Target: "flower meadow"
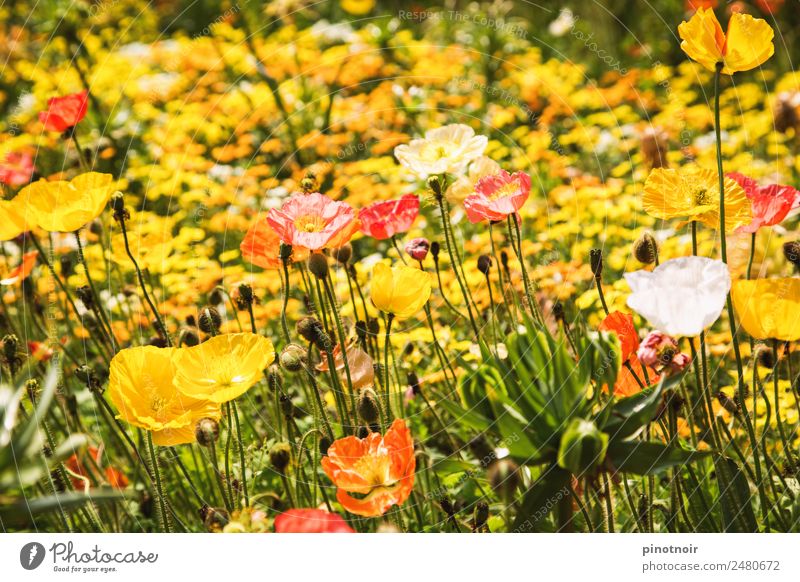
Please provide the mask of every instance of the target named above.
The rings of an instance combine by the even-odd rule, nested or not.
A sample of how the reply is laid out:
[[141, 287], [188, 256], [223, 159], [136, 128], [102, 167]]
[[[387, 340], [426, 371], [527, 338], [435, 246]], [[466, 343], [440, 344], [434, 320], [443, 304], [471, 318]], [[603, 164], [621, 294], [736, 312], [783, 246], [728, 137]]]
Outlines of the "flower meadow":
[[1, 5], [0, 158], [0, 526], [10, 532], [658, 532], [800, 532], [800, 291], [799, 184], [800, 78], [791, 68], [793, 7], [779, 2], [675, 2], [645, 38], [591, 37], [597, 13], [579, 3], [496, 3], [413, 8], [370, 0], [191, 3], [114, 1]]

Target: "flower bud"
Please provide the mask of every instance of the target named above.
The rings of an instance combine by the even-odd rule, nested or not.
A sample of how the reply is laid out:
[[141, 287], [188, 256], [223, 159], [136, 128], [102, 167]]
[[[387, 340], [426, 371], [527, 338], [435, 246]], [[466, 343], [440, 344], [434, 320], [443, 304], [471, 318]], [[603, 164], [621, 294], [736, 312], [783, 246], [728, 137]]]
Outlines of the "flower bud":
[[327, 258], [323, 253], [315, 252], [308, 258], [308, 267], [312, 274], [313, 274], [319, 279], [326, 279], [329, 271]]
[[800, 241], [791, 241], [783, 244], [783, 249], [784, 255], [787, 261], [791, 263], [797, 270], [800, 270]]
[[215, 306], [224, 304], [224, 295], [223, 290], [219, 287], [215, 287], [209, 294], [208, 298], [209, 304]]
[[123, 215], [126, 211], [124, 204], [124, 197], [122, 192], [117, 191], [112, 194], [110, 200], [110, 204], [115, 216], [118, 221], [117, 215]]
[[222, 322], [221, 317], [217, 309], [211, 306], [206, 306], [200, 310], [198, 321], [198, 326], [203, 333], [211, 334], [215, 334], [217, 333]]
[[195, 346], [199, 344], [199, 337], [195, 329], [191, 328], [185, 328], [181, 330], [179, 337], [179, 346], [189, 346], [187, 347]]
[[102, 393], [102, 383], [97, 376], [93, 369], [87, 365], [82, 365], [75, 369], [75, 376], [82, 381], [91, 392], [96, 393]]
[[272, 363], [267, 369], [267, 378], [269, 387], [273, 392], [282, 390], [283, 385], [283, 377], [279, 365], [276, 363]]
[[18, 358], [17, 354], [19, 343], [17, 336], [13, 334], [8, 334], [2, 338], [3, 356], [6, 361], [14, 361]]
[[285, 263], [289, 261], [292, 255], [292, 251], [293, 249], [291, 245], [281, 242], [279, 246], [279, 257], [282, 262]]
[[480, 255], [477, 261], [477, 267], [480, 272], [486, 276], [488, 276], [492, 266], [492, 261], [489, 256], [484, 254], [485, 255]]
[[219, 425], [217, 421], [211, 418], [202, 418], [197, 423], [195, 427], [195, 436], [196, 440], [201, 446], [208, 447], [213, 443], [217, 441], [219, 434]]
[[504, 250], [502, 250], [500, 254], [500, 260], [504, 270], [507, 272], [509, 271], [509, 257], [508, 253]]
[[559, 466], [577, 476], [582, 476], [587, 473], [591, 473], [602, 464], [606, 456], [608, 444], [608, 435], [599, 430], [593, 422], [578, 418], [574, 418], [562, 435], [558, 452], [557, 461]]
[[323, 456], [327, 454], [330, 447], [332, 443], [328, 437], [322, 436], [319, 441], [319, 448], [320, 452]]
[[361, 391], [357, 405], [358, 414], [361, 419], [368, 424], [375, 422], [379, 419], [380, 411], [375, 392], [371, 389], [368, 388]]
[[561, 301], [556, 300], [553, 305], [552, 312], [553, 316], [555, 320], [560, 322], [565, 320], [565, 312], [563, 304]]
[[768, 346], [764, 344], [759, 344], [756, 348], [756, 355], [759, 366], [769, 369], [773, 369], [776, 363], [774, 351]]
[[279, 400], [280, 407], [282, 412], [285, 417], [290, 418], [294, 417], [294, 407], [293, 403], [291, 399], [286, 393], [280, 395]]
[[380, 325], [377, 318], [372, 317], [368, 319], [367, 328], [370, 334], [374, 336], [380, 332]]
[[285, 370], [291, 372], [297, 372], [302, 370], [306, 357], [306, 350], [296, 344], [289, 344], [280, 352], [279, 360], [281, 367]]
[[430, 252], [434, 261], [434, 262], [438, 262], [438, 259], [440, 251], [440, 243], [437, 241], [433, 241], [430, 245]]
[[332, 352], [335, 346], [335, 344], [329, 334], [320, 328], [317, 334], [315, 339], [314, 344], [320, 351], [328, 353]]
[[66, 278], [70, 276], [74, 273], [74, 261], [72, 256], [68, 254], [60, 256], [60, 271], [62, 276]]
[[590, 249], [590, 264], [591, 270], [596, 279], [601, 278], [603, 270], [603, 259], [602, 250], [597, 248]]
[[438, 176], [432, 176], [427, 179], [427, 185], [436, 197], [438, 199], [440, 199], [442, 195], [442, 186], [440, 180]]
[[414, 259], [420, 262], [424, 261], [430, 249], [430, 242], [425, 238], [415, 238], [406, 243], [405, 248], [406, 253]]
[[481, 501], [476, 504], [474, 512], [474, 527], [476, 530], [481, 529], [485, 525], [488, 520], [489, 516], [489, 505], [485, 502]]
[[515, 462], [507, 458], [493, 461], [487, 471], [490, 484], [493, 490], [499, 494], [504, 500], [509, 501], [513, 498], [520, 482], [519, 467]]
[[280, 442], [273, 445], [269, 451], [269, 455], [270, 463], [276, 471], [283, 473], [290, 463], [292, 454], [290, 445], [285, 442]]
[[311, 316], [306, 316], [299, 320], [296, 325], [296, 330], [298, 334], [309, 342], [314, 343], [318, 333], [322, 330], [322, 326], [319, 320]]
[[305, 177], [301, 179], [300, 183], [300, 187], [303, 192], [307, 194], [312, 192], [316, 190], [317, 180], [316, 175], [311, 172], [308, 172]]
[[76, 296], [81, 302], [87, 310], [92, 310], [94, 305], [93, 295], [89, 286], [85, 285], [77, 288], [76, 291]]
[[655, 263], [658, 256], [658, 246], [656, 240], [649, 232], [645, 232], [633, 243], [633, 252], [634, 256], [640, 263], [648, 265]]
[[238, 287], [238, 297], [237, 301], [240, 308], [245, 308], [241, 310], [246, 310], [253, 305], [255, 299], [253, 291], [252, 286], [246, 283], [241, 283]]
[[331, 254], [334, 259], [341, 264], [344, 265], [348, 264], [348, 263], [352, 257], [352, 246], [350, 243], [346, 243], [338, 248], [331, 250]]

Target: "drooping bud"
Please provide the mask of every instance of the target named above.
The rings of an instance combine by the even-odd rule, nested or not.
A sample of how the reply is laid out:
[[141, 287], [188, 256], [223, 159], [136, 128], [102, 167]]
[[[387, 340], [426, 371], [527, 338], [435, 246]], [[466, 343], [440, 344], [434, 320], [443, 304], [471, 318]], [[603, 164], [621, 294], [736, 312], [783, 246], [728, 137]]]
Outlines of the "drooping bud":
[[208, 447], [217, 441], [219, 434], [219, 423], [215, 420], [211, 418], [202, 418], [197, 423], [195, 427], [195, 436], [196, 440], [201, 446]]
[[215, 287], [209, 294], [208, 298], [209, 304], [215, 306], [224, 304], [224, 294], [223, 290], [219, 287]]
[[198, 318], [198, 326], [203, 333], [211, 334], [215, 334], [217, 333], [222, 322], [221, 317], [217, 309], [211, 306], [206, 306], [200, 310]]
[[485, 255], [480, 255], [477, 261], [477, 267], [480, 272], [486, 276], [488, 276], [492, 266], [492, 259], [488, 255], [484, 254]]
[[375, 422], [379, 419], [380, 413], [378, 402], [375, 392], [371, 389], [368, 388], [361, 391], [357, 405], [358, 414], [361, 419], [368, 424]]
[[327, 454], [330, 447], [332, 443], [328, 437], [322, 436], [319, 441], [319, 448], [320, 452], [323, 456]]
[[318, 279], [323, 280], [327, 278], [329, 271], [327, 258], [323, 253], [315, 252], [308, 258], [308, 267], [310, 272], [315, 275]]
[[774, 351], [768, 346], [764, 344], [759, 344], [756, 348], [756, 355], [759, 366], [769, 369], [773, 369], [776, 364]]
[[92, 310], [94, 305], [94, 301], [93, 296], [91, 289], [88, 285], [77, 287], [76, 292], [76, 296], [81, 302], [87, 310]]
[[655, 263], [658, 256], [658, 246], [656, 241], [652, 234], [645, 232], [633, 243], [633, 252], [634, 256], [640, 263], [648, 265]]
[[406, 243], [405, 248], [406, 253], [414, 259], [420, 262], [424, 261], [430, 249], [431, 245], [429, 241], [425, 238], [419, 237], [421, 238], [415, 238]]
[[283, 473], [290, 463], [292, 454], [291, 451], [291, 446], [285, 442], [280, 442], [273, 445], [269, 451], [269, 457], [271, 465], [280, 473]]
[[298, 334], [309, 342], [314, 343], [318, 333], [323, 329], [319, 320], [311, 316], [306, 316], [299, 320], [296, 325], [296, 330]]
[[296, 344], [289, 344], [280, 352], [279, 361], [282, 368], [290, 372], [296, 372], [301, 371], [307, 355], [305, 349]]
[[331, 250], [331, 254], [334, 259], [340, 264], [345, 265], [349, 262], [352, 257], [352, 246], [350, 243], [346, 243], [338, 248]]
[[602, 464], [606, 456], [609, 437], [598, 428], [594, 422], [578, 418], [574, 418], [562, 435], [557, 456], [557, 461], [559, 466], [577, 476], [591, 473]]
[[593, 274], [596, 279], [600, 279], [602, 277], [603, 267], [603, 259], [602, 250], [598, 248], [594, 248], [590, 250], [590, 264], [591, 270]]
[[187, 346], [189, 347], [198, 345], [200, 343], [198, 334], [195, 329], [191, 328], [185, 328], [181, 330], [179, 337], [179, 346]]
[[438, 262], [438, 259], [440, 251], [440, 243], [437, 241], [433, 241], [430, 245], [430, 251], [434, 262]]

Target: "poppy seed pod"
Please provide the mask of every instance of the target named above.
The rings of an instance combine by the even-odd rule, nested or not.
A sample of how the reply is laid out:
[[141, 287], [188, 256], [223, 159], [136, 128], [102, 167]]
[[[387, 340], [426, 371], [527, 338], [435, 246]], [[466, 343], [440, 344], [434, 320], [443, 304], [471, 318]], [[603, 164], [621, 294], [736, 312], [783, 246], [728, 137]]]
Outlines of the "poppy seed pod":
[[212, 334], [216, 334], [222, 322], [221, 317], [217, 309], [211, 306], [206, 306], [200, 310], [198, 318], [198, 326], [203, 333]]
[[590, 249], [590, 264], [591, 270], [593, 274], [596, 279], [600, 279], [602, 275], [603, 269], [603, 261], [602, 250], [597, 248]]
[[319, 279], [326, 279], [329, 271], [327, 258], [324, 254], [316, 252], [311, 255], [308, 260], [308, 267], [311, 273], [315, 275]]
[[282, 368], [290, 372], [298, 372], [303, 368], [303, 364], [306, 358], [306, 350], [296, 344], [289, 344], [280, 352], [279, 361]]
[[783, 244], [783, 252], [786, 259], [789, 262], [798, 270], [800, 270], [800, 241], [791, 241]]
[[492, 261], [489, 256], [484, 254], [485, 255], [480, 255], [477, 261], [477, 267], [480, 272], [486, 276], [488, 276], [492, 266]]
[[361, 391], [357, 405], [358, 414], [361, 419], [368, 424], [375, 422], [379, 419], [380, 412], [375, 392], [371, 389], [368, 388]]
[[345, 265], [349, 262], [352, 257], [352, 247], [350, 243], [346, 243], [338, 248], [332, 249], [331, 252], [332, 257], [340, 264]]
[[656, 262], [658, 255], [658, 246], [656, 240], [649, 232], [645, 232], [633, 243], [633, 252], [634, 256], [640, 263], [649, 265]]
[[217, 421], [211, 418], [201, 418], [195, 426], [195, 436], [196, 440], [201, 446], [208, 447], [213, 443], [217, 441], [219, 434], [219, 425]]
[[291, 446], [285, 442], [279, 442], [272, 446], [269, 452], [270, 463], [276, 471], [283, 473], [291, 461]]

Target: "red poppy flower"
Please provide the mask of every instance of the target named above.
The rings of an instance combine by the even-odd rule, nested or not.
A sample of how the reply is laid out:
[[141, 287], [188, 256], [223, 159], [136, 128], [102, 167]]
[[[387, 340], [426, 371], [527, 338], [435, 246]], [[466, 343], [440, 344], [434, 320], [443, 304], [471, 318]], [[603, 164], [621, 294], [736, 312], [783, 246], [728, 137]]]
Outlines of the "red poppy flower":
[[[87, 485], [91, 485], [96, 470], [87, 470], [84, 464], [79, 458], [77, 454], [73, 454], [65, 463], [66, 468], [77, 476], [69, 476], [74, 488], [80, 490], [84, 490]], [[116, 489], [123, 489], [127, 487], [129, 482], [125, 474], [110, 466], [103, 470], [107, 484]], [[101, 450], [96, 447], [90, 446], [88, 451], [97, 466], [101, 468]]]
[[516, 214], [528, 199], [531, 183], [530, 177], [525, 172], [517, 172], [512, 175], [502, 169], [499, 173], [481, 178], [476, 185], [474, 194], [467, 196], [463, 203], [468, 219], [473, 223], [504, 220], [508, 215]]
[[741, 185], [750, 200], [753, 218], [750, 224], [738, 228], [739, 232], [754, 233], [762, 226], [773, 226], [783, 221], [791, 210], [800, 206], [800, 192], [789, 186], [774, 184], [762, 187], [753, 179], [739, 173], [730, 173], [726, 175]]
[[410, 432], [402, 419], [396, 419], [384, 436], [375, 431], [363, 439], [351, 436], [336, 440], [331, 446], [321, 462], [324, 471], [337, 487], [337, 500], [345, 509], [354, 514], [367, 517], [381, 516], [394, 505], [402, 504], [410, 495], [414, 484], [415, 459], [413, 442]]
[[324, 248], [337, 248], [345, 244], [358, 228], [354, 210], [345, 202], [335, 201], [320, 193], [296, 193], [289, 198], [280, 209], [271, 209], [267, 216], [267, 220], [282, 242], [314, 251]]
[[356, 533], [340, 515], [320, 509], [291, 509], [275, 517], [275, 533]]
[[380, 201], [360, 210], [359, 217], [361, 224], [361, 232], [378, 240], [388, 239], [399, 233], [407, 232], [411, 227], [419, 212], [419, 200], [417, 196], [412, 194], [407, 194], [397, 200]]
[[660, 378], [658, 374], [653, 368], [649, 367], [646, 375], [637, 354], [640, 344], [639, 336], [634, 324], [632, 315], [614, 310], [608, 314], [598, 328], [602, 331], [608, 331], [617, 335], [620, 345], [620, 354], [622, 365], [615, 382], [613, 392], [616, 396], [623, 397], [630, 396], [641, 391], [641, 386], [640, 382], [651, 385], [657, 382]]
[[34, 171], [33, 157], [28, 153], [14, 152], [9, 152], [0, 165], [0, 182], [14, 187], [24, 185], [29, 183]]
[[[255, 222], [248, 230], [240, 246], [240, 250], [245, 261], [265, 269], [282, 269], [282, 263], [279, 255], [281, 239], [272, 228], [265, 217]], [[290, 262], [306, 260], [308, 254], [307, 250], [300, 247], [293, 247]]]
[[39, 118], [47, 130], [62, 132], [76, 125], [85, 117], [87, 109], [88, 90], [77, 93], [68, 95], [61, 97], [54, 97], [48, 100], [48, 110], [39, 113]]

